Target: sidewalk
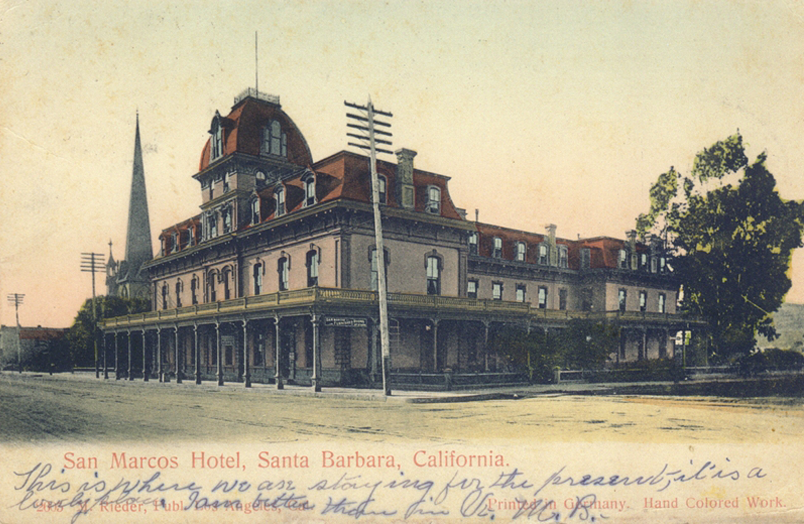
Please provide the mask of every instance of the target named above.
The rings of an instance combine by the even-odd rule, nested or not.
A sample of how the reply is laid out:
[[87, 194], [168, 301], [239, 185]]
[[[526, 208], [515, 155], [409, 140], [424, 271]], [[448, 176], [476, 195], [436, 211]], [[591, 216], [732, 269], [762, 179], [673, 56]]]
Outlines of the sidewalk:
[[196, 384], [194, 378], [186, 379], [180, 385], [174, 381], [162, 383], [152, 379], [145, 383], [141, 378], [130, 381], [123, 378], [116, 380], [111, 372], [108, 381], [102, 378], [96, 379], [93, 372], [58, 373], [51, 375], [44, 373], [3, 371], [0, 375], [0, 379], [14, 379], [30, 381], [59, 381], [68, 380], [89, 382], [117, 387], [152, 387], [197, 389], [203, 391], [242, 391], [247, 393], [325, 398], [339, 398], [353, 400], [365, 400], [391, 402], [432, 403], [466, 402], [488, 400], [514, 400], [539, 396], [580, 395], [616, 395], [618, 392], [644, 388], [648, 390], [663, 389], [673, 386], [673, 382], [603, 383], [571, 383], [521, 386], [451, 391], [429, 391], [393, 390], [390, 396], [383, 395], [381, 389], [346, 388], [340, 387], [323, 387], [321, 392], [314, 392], [310, 386], [285, 385], [283, 390], [277, 390], [275, 385], [255, 383], [249, 388], [244, 387], [243, 383], [229, 382], [219, 387], [215, 381], [203, 381], [200, 385]]

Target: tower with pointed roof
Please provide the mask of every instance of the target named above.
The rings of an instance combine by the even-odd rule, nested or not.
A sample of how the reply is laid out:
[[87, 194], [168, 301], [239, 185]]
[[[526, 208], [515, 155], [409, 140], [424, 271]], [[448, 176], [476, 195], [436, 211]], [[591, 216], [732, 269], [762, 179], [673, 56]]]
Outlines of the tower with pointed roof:
[[[107, 293], [114, 296], [146, 298], [150, 297], [149, 288], [149, 279], [147, 271], [141, 267], [153, 258], [150, 228], [139, 125], [139, 118], [138, 113], [136, 119], [135, 141], [132, 178], [129, 205], [125, 253], [124, 259], [117, 263], [116, 268], [107, 268], [107, 276], [111, 275], [110, 271], [115, 273], [114, 285], [107, 284]], [[112, 258], [110, 245], [110, 264], [114, 264]]]

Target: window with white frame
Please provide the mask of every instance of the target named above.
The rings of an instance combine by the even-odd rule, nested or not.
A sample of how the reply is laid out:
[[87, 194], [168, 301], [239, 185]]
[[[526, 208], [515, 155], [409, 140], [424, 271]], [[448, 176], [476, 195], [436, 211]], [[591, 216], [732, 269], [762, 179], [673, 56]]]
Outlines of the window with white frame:
[[618, 253], [618, 267], [621, 269], [627, 269], [628, 267], [628, 255], [626, 250], [624, 249], [620, 249]]
[[518, 302], [526, 302], [526, 286], [523, 284], [518, 284], [516, 285], [515, 294], [515, 300]]
[[209, 302], [213, 302], [217, 301], [216, 287], [217, 273], [216, 271], [210, 271], [207, 276], [207, 294]]
[[278, 259], [278, 287], [279, 291], [284, 291], [288, 290], [289, 280], [289, 261], [287, 257], [284, 256]]
[[286, 133], [283, 133], [281, 123], [277, 120], [271, 120], [268, 125], [263, 131], [263, 142], [261, 146], [261, 153], [285, 157], [287, 156], [287, 138]]
[[468, 234], [468, 238], [469, 254], [472, 255], [478, 255], [478, 246], [479, 236], [477, 232], [472, 232]]
[[198, 292], [199, 282], [198, 277], [194, 275], [191, 280], [190, 289], [191, 287], [191, 301], [192, 305], [198, 304]]
[[538, 252], [538, 263], [541, 265], [549, 265], [549, 251], [548, 246], [546, 242], [539, 243]]
[[223, 181], [223, 193], [226, 193], [230, 191], [230, 173], [226, 173], [224, 176]]
[[440, 259], [435, 256], [427, 256], [426, 261], [427, 295], [440, 295]]
[[540, 286], [538, 290], [538, 309], [546, 309], [548, 300], [548, 288], [544, 286]]
[[211, 141], [211, 153], [210, 160], [215, 160], [223, 155], [223, 130], [220, 121], [219, 115], [216, 115], [212, 123], [211, 132], [212, 136]]
[[640, 291], [639, 296], [639, 307], [641, 312], [646, 312], [647, 310], [647, 292], [645, 291]]
[[285, 200], [284, 189], [282, 186], [278, 186], [274, 191], [275, 203], [275, 216], [277, 217], [281, 216], [285, 214]]
[[307, 174], [303, 179], [305, 196], [304, 203], [304, 207], [308, 207], [314, 205], [316, 201], [315, 176], [311, 174]]
[[260, 223], [261, 219], [260, 200], [257, 196], [251, 200], [251, 221], [252, 225], [256, 225]]
[[223, 226], [223, 233], [226, 234], [232, 232], [232, 213], [231, 208], [227, 206], [221, 209], [221, 213]]
[[658, 312], [661, 313], [665, 313], [666, 311], [666, 296], [663, 292], [658, 295]]
[[558, 255], [559, 259], [558, 263], [558, 267], [563, 268], [568, 268], [568, 249], [566, 245], [558, 245]]
[[256, 263], [253, 267], [253, 277], [254, 295], [258, 295], [262, 292], [263, 286], [263, 263]]
[[440, 188], [436, 186], [428, 186], [427, 191], [427, 199], [425, 209], [428, 213], [435, 214], [440, 214], [441, 192]]
[[503, 288], [503, 282], [492, 282], [492, 300], [502, 300]]
[[221, 274], [222, 284], [223, 282], [224, 296], [224, 300], [228, 300], [233, 297], [231, 297], [230, 281], [232, 280], [231, 278], [232, 272], [227, 266]]
[[176, 281], [175, 288], [175, 299], [176, 307], [181, 309], [182, 305], [181, 294], [183, 290], [183, 285], [181, 280], [180, 279]]
[[478, 295], [478, 281], [473, 279], [467, 281], [467, 297], [476, 299]]
[[659, 258], [659, 272], [662, 273], [666, 271], [666, 259], [664, 256], [660, 257]]
[[385, 175], [378, 175], [378, 182], [379, 204], [387, 204], [387, 181]]
[[515, 260], [521, 262], [525, 262], [526, 258], [526, 244], [523, 242], [516, 242], [516, 251]]
[[618, 294], [618, 307], [620, 312], [626, 312], [627, 293], [627, 289], [619, 289]]
[[207, 214], [208, 234], [209, 238], [214, 238], [218, 236], [217, 213], [213, 211]]
[[497, 258], [502, 258], [502, 239], [499, 237], [493, 237], [493, 244], [492, 257]]
[[306, 260], [307, 270], [307, 286], [310, 287], [317, 286], [319, 277], [319, 268], [320, 256], [319, 251], [315, 249], [312, 249], [307, 252]]
[[168, 307], [168, 296], [169, 292], [167, 283], [164, 283], [162, 287], [161, 293], [162, 299], [162, 309], [167, 309]]

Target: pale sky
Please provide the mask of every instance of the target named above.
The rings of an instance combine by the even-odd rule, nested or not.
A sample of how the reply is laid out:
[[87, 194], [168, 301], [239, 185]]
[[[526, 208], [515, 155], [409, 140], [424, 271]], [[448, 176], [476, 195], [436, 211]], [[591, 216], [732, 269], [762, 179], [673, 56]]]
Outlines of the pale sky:
[[[14, 324], [14, 311], [5, 298], [10, 293], [26, 294], [20, 315], [22, 325], [69, 326], [80, 304], [91, 295], [91, 277], [79, 270], [81, 252], [107, 252], [110, 239], [118, 261], [123, 255], [134, 142], [135, 113], [139, 110], [154, 251], [160, 230], [199, 212], [200, 188], [193, 178], [215, 109], [226, 115], [239, 91], [255, 85], [254, 34], [259, 31], [259, 89], [277, 95], [306, 138], [316, 161], [347, 147], [344, 100], [363, 103], [370, 94], [377, 108], [393, 112], [394, 147], [417, 150], [416, 167], [451, 176], [450, 193], [457, 206], [479, 211], [481, 221], [538, 232], [555, 222], [560, 237], [607, 235], [622, 238], [648, 206], [648, 188], [671, 165], [686, 173], [696, 152], [740, 129], [752, 159], [765, 150], [783, 198], [804, 199], [804, 2], [800, 0], [754, 1], [424, 1], [182, 2], [0, 1], [0, 294], [0, 323]], [[794, 255], [792, 302], [804, 302], [804, 252]], [[96, 282], [99, 295], [105, 292], [102, 273]]]

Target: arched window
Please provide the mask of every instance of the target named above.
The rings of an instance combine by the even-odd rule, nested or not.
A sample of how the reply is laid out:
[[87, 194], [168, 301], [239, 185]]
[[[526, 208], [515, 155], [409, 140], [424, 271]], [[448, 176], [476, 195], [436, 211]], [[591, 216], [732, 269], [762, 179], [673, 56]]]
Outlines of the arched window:
[[290, 267], [289, 260], [285, 255], [278, 260], [278, 287], [279, 291], [285, 291], [288, 289], [289, 281], [289, 269]]
[[208, 273], [207, 280], [207, 292], [208, 302], [217, 302], [216, 288], [217, 272], [213, 270]]
[[287, 138], [286, 134], [282, 132], [282, 128], [281, 123], [277, 120], [271, 120], [268, 125], [263, 131], [263, 142], [261, 146], [261, 152], [267, 154], [275, 155], [285, 157], [287, 156]]
[[193, 275], [191, 282], [191, 299], [192, 305], [198, 304], [198, 299], [197, 295], [199, 284], [198, 276]]
[[559, 260], [558, 266], [561, 268], [568, 268], [568, 251], [567, 246], [563, 245], [558, 245], [558, 252]]
[[282, 186], [278, 186], [274, 192], [275, 201], [276, 207], [275, 214], [276, 218], [285, 214], [285, 202], [284, 189]]
[[539, 253], [538, 260], [539, 265], [549, 265], [549, 252], [548, 247], [546, 241], [539, 244], [538, 253]]
[[443, 265], [443, 260], [441, 256], [437, 255], [434, 249], [431, 254], [427, 254], [425, 258], [426, 280], [426, 289], [428, 295], [440, 295], [441, 289], [440, 283], [441, 272]]
[[628, 267], [628, 255], [626, 250], [625, 249], [621, 249], [618, 253], [618, 267], [621, 269], [627, 269]]
[[492, 257], [497, 258], [502, 258], [502, 239], [499, 237], [493, 237], [493, 244]]
[[258, 295], [262, 292], [263, 282], [263, 263], [256, 263], [253, 267], [253, 275], [254, 291], [254, 295]]
[[312, 249], [307, 252], [306, 260], [307, 268], [307, 286], [310, 287], [317, 286], [318, 284], [319, 271], [320, 255], [319, 251], [315, 249]]
[[474, 255], [478, 255], [478, 244], [479, 236], [477, 232], [470, 232], [468, 238], [469, 254]]
[[516, 254], [515, 259], [516, 261], [525, 262], [526, 258], [526, 244], [523, 242], [516, 242]]
[[378, 175], [378, 182], [379, 204], [387, 204], [387, 182], [386, 177], [382, 175]]
[[223, 285], [224, 293], [224, 300], [229, 300], [231, 297], [230, 283], [232, 271], [229, 267], [225, 267], [221, 274], [221, 280]]
[[183, 290], [183, 285], [181, 280], [180, 279], [176, 281], [175, 288], [175, 299], [176, 307], [181, 309], [182, 305], [181, 294]]
[[259, 197], [255, 197], [251, 202], [251, 221], [252, 225], [256, 225], [260, 223], [261, 219], [260, 201]]
[[439, 187], [435, 186], [428, 186], [427, 191], [427, 199], [425, 209], [428, 213], [436, 214], [440, 214], [441, 192]]
[[162, 287], [161, 297], [162, 299], [162, 309], [167, 309], [168, 307], [168, 296], [169, 292], [167, 283], [164, 283]]
[[316, 203], [315, 176], [311, 174], [307, 174], [302, 180], [304, 184], [305, 197], [304, 202], [304, 207], [308, 207], [313, 205]]
[[213, 120], [210, 132], [212, 136], [211, 141], [211, 153], [210, 160], [214, 160], [222, 156], [223, 152], [223, 131], [220, 120], [220, 116], [217, 112]]

